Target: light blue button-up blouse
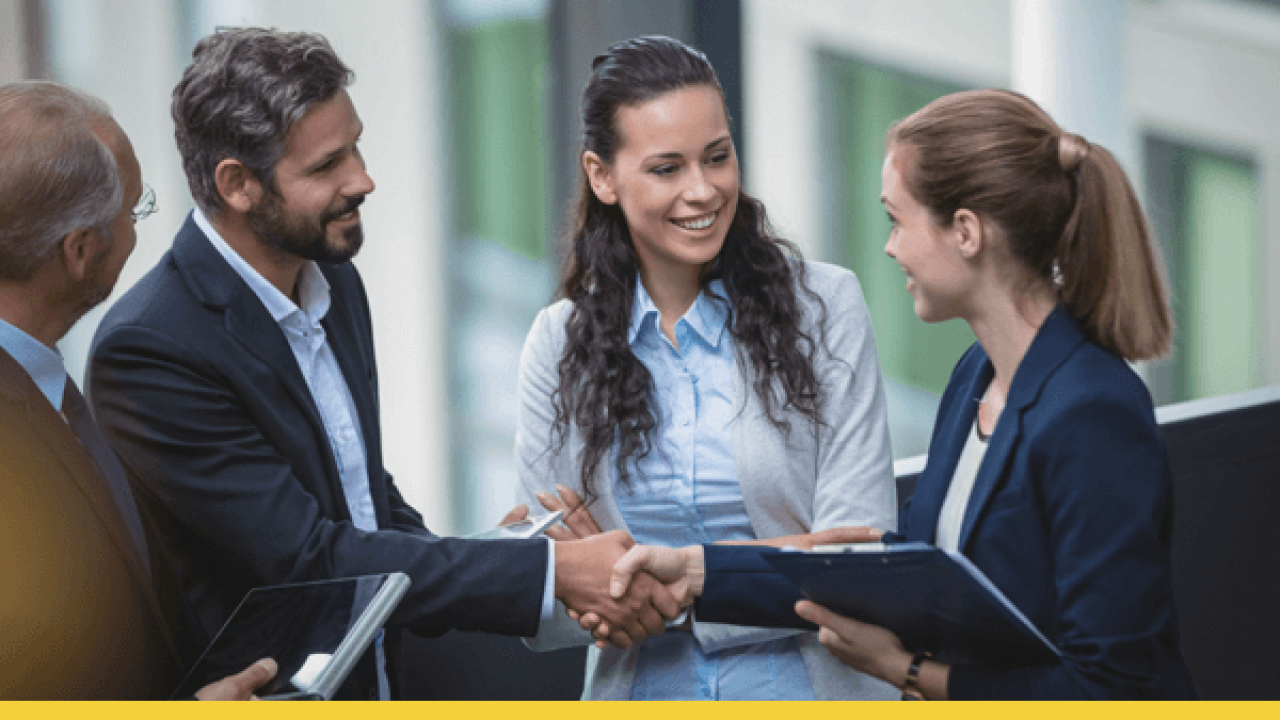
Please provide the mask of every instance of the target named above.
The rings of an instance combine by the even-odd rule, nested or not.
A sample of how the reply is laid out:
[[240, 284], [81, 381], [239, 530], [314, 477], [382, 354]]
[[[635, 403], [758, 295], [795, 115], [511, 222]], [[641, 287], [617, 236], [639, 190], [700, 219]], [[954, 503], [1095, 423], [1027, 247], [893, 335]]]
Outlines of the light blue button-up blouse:
[[[628, 461], [629, 483], [623, 487], [614, 469], [614, 498], [637, 543], [672, 546], [755, 539], [737, 478], [732, 435], [734, 396], [734, 341], [727, 329], [728, 307], [721, 281], [712, 282], [675, 326], [678, 349], [659, 331], [659, 313], [642, 282], [637, 283], [628, 338], [633, 351], [652, 375], [658, 423], [653, 450], [646, 456]], [[812, 687], [794, 637], [707, 653], [689, 632], [671, 631], [640, 645], [631, 699], [813, 700]]]

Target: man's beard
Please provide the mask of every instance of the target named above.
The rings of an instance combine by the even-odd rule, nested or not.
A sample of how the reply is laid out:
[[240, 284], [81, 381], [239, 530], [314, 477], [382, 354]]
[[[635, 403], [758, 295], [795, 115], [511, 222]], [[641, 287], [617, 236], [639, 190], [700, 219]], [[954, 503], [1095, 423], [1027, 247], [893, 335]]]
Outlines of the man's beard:
[[329, 245], [326, 228], [329, 222], [359, 207], [364, 201], [364, 195], [351, 198], [336, 210], [328, 210], [316, 218], [286, 211], [279, 194], [268, 187], [259, 206], [250, 210], [247, 216], [250, 227], [262, 240], [304, 260], [336, 264], [347, 262], [356, 255], [363, 243], [363, 231], [360, 223], [342, 231], [344, 243]]

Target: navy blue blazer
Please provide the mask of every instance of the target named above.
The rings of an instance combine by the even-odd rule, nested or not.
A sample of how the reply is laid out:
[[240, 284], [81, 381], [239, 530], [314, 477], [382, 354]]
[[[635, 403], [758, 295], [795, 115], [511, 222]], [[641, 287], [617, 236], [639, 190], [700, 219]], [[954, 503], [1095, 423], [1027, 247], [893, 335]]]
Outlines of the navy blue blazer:
[[[420, 515], [405, 503], [382, 463], [377, 378], [368, 304], [360, 277], [352, 264], [319, 266], [331, 287], [331, 307], [322, 324], [353, 397], [366, 447], [370, 486], [379, 532], [363, 532], [352, 524], [335, 460], [323, 423], [284, 335], [252, 291], [219, 254], [190, 217], [158, 264], [111, 308], [95, 335], [88, 386], [98, 420], [126, 467], [147, 524], [177, 572], [188, 653], [201, 651], [250, 587], [399, 570], [409, 574], [412, 585], [390, 622], [429, 635], [455, 628], [525, 636], [536, 634], [548, 560], [546, 540], [505, 541], [499, 553], [493, 544], [437, 537], [424, 528]], [[358, 697], [376, 691], [376, 679], [367, 658], [352, 676]], [[388, 662], [395, 662], [396, 632], [388, 633]]]
[[[1005, 669], [974, 666], [953, 666], [947, 691], [952, 699], [1189, 698], [1196, 692], [1180, 653], [1172, 595], [1170, 545], [1172, 480], [1148, 391], [1127, 363], [1088, 340], [1061, 306], [1047, 318], [1016, 372], [1004, 410], [992, 435], [964, 517], [958, 546], [1064, 654], [1061, 663]], [[982, 394], [993, 377], [993, 366], [977, 343], [960, 359], [941, 400], [927, 463], [911, 499], [900, 512], [899, 531], [885, 539], [933, 542], [941, 507]], [[781, 620], [797, 596], [794, 588], [766, 575], [767, 564], [739, 548], [707, 547], [707, 588], [698, 609], [701, 619], [740, 622], [748, 618]], [[757, 593], [750, 603], [730, 598], [731, 593]]]

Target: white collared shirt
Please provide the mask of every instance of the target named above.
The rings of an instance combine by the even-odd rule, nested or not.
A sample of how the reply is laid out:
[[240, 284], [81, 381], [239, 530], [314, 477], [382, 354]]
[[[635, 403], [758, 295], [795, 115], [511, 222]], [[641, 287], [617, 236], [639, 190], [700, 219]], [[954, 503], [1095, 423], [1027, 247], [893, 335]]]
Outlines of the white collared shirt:
[[330, 287], [315, 262], [307, 261], [301, 269], [297, 282], [299, 306], [267, 280], [233, 250], [220, 236], [200, 210], [193, 212], [195, 221], [218, 251], [261, 301], [284, 335], [323, 421], [340, 475], [347, 506], [356, 527], [369, 533], [378, 529], [369, 486], [367, 457], [354, 401], [321, 323], [330, 308]]
[[[320, 324], [330, 307], [330, 286], [313, 261], [307, 261], [298, 276], [298, 291], [301, 307], [277, 289], [232, 249], [213, 227], [198, 207], [193, 212], [193, 219], [214, 247], [256, 295], [285, 335], [324, 423], [339, 471], [349, 511], [357, 528], [370, 532], [378, 529], [369, 486], [366, 451], [352, 395]], [[540, 620], [546, 622], [555, 610], [554, 586], [555, 544], [548, 539], [548, 562], [541, 605]], [[381, 699], [390, 699], [385, 670], [385, 655], [380, 634], [376, 645]]]
[[[232, 249], [198, 208], [193, 213], [193, 219], [219, 253], [261, 301], [286, 338], [324, 424], [339, 472], [345, 499], [354, 525], [361, 530], [372, 533], [378, 529], [369, 483], [366, 451], [353, 398], [321, 324], [330, 307], [330, 286], [313, 260], [304, 264], [297, 280], [300, 306], [277, 289]], [[375, 646], [380, 698], [390, 699], [383, 642], [384, 633], [380, 632]]]

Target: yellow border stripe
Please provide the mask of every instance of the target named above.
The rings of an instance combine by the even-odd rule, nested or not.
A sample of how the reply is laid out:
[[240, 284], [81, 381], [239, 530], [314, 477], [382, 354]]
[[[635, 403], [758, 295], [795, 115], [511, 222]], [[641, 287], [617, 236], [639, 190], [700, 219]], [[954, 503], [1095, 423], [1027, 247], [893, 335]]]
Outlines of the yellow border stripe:
[[[108, 703], [0, 702], [0, 716], [10, 720], [59, 718], [141, 720], [170, 720], [182, 718], [251, 720], [255, 718], [294, 718], [309, 720], [329, 718], [372, 717], [411, 720], [442, 720], [488, 718], [531, 720], [674, 720], [683, 716], [700, 720], [736, 720], [792, 718], [803, 720], [849, 720], [851, 712], [860, 712], [851, 703], [657, 703], [484, 703], [474, 702], [414, 703], [251, 703], [247, 704], [159, 703]], [[1235, 718], [1269, 720], [1280, 715], [1280, 702], [1128, 703], [1106, 702], [1088, 704], [1089, 720], [1105, 720], [1109, 718], [1175, 720], [1186, 718]], [[942, 710], [936, 703], [877, 703], [875, 720], [934, 717], [943, 712], [947, 718], [972, 718], [986, 720], [1066, 717], [1075, 720], [1085, 708], [1076, 703], [953, 703]]]

